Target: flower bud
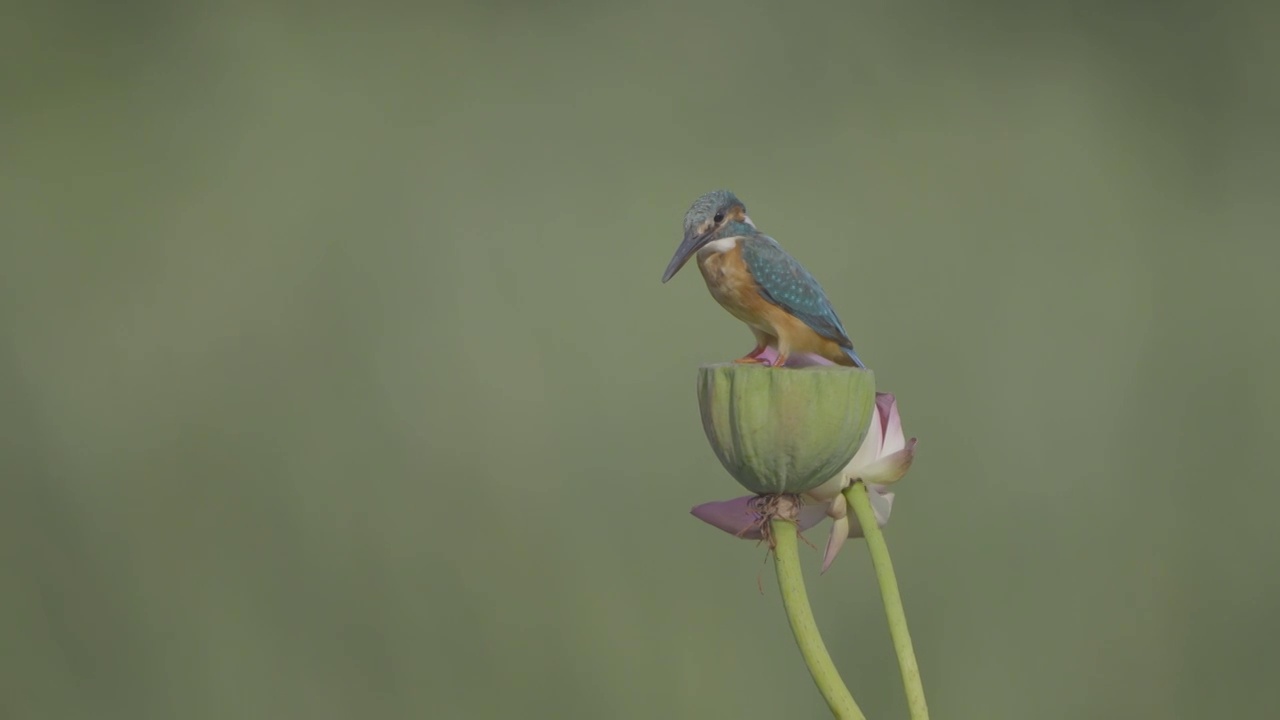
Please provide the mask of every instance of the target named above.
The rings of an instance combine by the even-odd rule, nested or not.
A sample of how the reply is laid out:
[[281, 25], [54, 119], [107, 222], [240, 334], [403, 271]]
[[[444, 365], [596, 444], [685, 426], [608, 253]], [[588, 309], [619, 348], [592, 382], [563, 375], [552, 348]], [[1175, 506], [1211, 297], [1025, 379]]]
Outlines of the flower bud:
[[748, 364], [716, 364], [699, 368], [698, 393], [704, 430], [715, 453], [728, 472], [749, 491], [760, 494], [801, 493], [814, 488], [841, 471], [857, 451], [869, 429], [875, 401], [874, 376], [870, 371], [842, 367], [774, 368]]

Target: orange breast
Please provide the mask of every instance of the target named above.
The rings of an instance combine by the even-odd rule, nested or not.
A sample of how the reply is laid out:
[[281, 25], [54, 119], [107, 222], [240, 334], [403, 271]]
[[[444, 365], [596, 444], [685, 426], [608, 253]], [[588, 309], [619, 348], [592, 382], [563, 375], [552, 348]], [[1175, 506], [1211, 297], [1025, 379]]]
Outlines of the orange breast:
[[712, 295], [726, 310], [745, 323], [761, 331], [772, 334], [772, 328], [766, 317], [774, 307], [761, 296], [758, 285], [747, 269], [739, 243], [730, 249], [722, 252], [704, 251], [698, 254], [698, 265]]
[[837, 343], [818, 334], [804, 322], [764, 298], [758, 285], [747, 269], [740, 245], [736, 245], [721, 253], [709, 248], [698, 253], [698, 264], [712, 296], [727, 310], [741, 321], [773, 340], [781, 354], [788, 355], [794, 352], [806, 352], [820, 355], [840, 364], [851, 364], [848, 356]]

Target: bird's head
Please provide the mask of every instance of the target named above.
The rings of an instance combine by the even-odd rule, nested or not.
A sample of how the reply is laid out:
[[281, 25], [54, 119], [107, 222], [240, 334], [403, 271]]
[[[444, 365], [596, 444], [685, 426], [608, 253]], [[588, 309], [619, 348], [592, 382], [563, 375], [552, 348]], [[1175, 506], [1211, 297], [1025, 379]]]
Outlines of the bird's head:
[[661, 279], [665, 284], [696, 252], [709, 243], [722, 238], [744, 235], [755, 231], [754, 225], [747, 215], [744, 204], [729, 190], [717, 190], [708, 193], [697, 199], [686, 213], [684, 224], [684, 236]]

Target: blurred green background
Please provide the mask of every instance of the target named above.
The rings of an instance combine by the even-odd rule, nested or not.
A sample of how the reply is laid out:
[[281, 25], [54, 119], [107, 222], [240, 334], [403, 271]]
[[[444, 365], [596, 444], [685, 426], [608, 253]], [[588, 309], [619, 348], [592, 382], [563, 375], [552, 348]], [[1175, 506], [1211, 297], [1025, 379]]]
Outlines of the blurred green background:
[[[714, 187], [735, 189], [757, 223], [815, 272], [921, 448], [888, 530], [934, 715], [939, 718], [1260, 717], [1274, 713], [1280, 619], [1275, 444], [1280, 108], [1275, 4], [943, 2], [794, 4], [747, 1], [694, 3], [210, 4], [47, 2], [4, 6], [0, 31], [0, 716], [7, 718], [821, 718], [826, 712], [791, 642], [763, 548], [729, 538], [686, 515], [693, 503], [740, 494], [701, 436], [693, 388], [696, 365], [745, 353], [752, 337], [710, 298], [696, 270], [659, 284], [691, 200]], [[895, 665], [867, 556], [856, 543], [819, 579], [817, 552], [805, 552], [815, 610], [842, 671], [870, 718], [906, 717]]]

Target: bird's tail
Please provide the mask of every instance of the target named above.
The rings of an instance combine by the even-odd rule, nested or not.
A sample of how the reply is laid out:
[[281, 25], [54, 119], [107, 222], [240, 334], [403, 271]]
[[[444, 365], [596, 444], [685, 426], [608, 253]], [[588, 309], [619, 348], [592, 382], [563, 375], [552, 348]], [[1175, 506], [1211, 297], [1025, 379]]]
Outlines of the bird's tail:
[[852, 361], [855, 367], [859, 368], [866, 369], [866, 366], [852, 348], [843, 348], [845, 352]]

